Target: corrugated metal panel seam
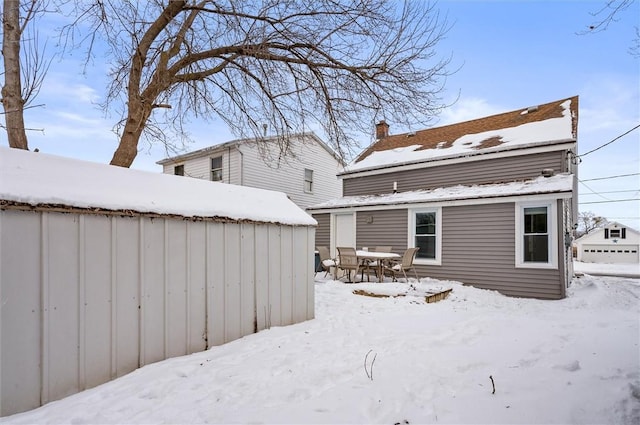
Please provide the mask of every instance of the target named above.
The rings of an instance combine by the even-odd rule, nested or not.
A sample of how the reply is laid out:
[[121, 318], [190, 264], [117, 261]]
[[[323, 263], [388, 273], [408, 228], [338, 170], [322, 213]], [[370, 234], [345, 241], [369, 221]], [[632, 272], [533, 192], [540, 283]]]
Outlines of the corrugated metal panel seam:
[[49, 331], [48, 327], [49, 323], [49, 313], [48, 309], [49, 301], [49, 281], [48, 277], [49, 273], [48, 260], [49, 256], [48, 223], [48, 214], [41, 214], [41, 279], [41, 291], [42, 296], [41, 300], [42, 320], [40, 327], [41, 335], [41, 351], [42, 355], [41, 368], [41, 405], [48, 402], [49, 381], [48, 377], [49, 373]]

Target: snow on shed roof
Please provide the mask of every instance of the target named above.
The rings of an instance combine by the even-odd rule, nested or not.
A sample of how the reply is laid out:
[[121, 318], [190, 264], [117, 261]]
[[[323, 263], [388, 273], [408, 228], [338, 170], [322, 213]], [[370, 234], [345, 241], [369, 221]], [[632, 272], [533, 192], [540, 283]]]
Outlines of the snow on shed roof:
[[345, 168], [346, 173], [417, 162], [459, 157], [518, 148], [551, 144], [575, 140], [577, 136], [578, 106], [578, 96], [532, 107], [450, 125], [409, 133], [388, 136], [378, 140], [367, 149]]
[[264, 222], [292, 225], [317, 225], [316, 221], [289, 199], [284, 193], [165, 174], [159, 174], [20, 150], [1, 147], [0, 152], [0, 201], [6, 201], [34, 206], [61, 205], [77, 208], [98, 209], [113, 211], [133, 211], [144, 214], [176, 215], [191, 218], [209, 218]]
[[427, 190], [408, 191], [391, 194], [375, 195], [348, 196], [331, 200], [311, 206], [306, 210], [318, 210], [353, 207], [375, 206], [452, 201], [459, 200], [504, 197], [509, 196], [554, 193], [571, 193], [573, 186], [573, 174], [560, 174], [550, 177], [541, 176], [531, 180], [494, 184], [465, 186], [461, 185], [450, 187]]

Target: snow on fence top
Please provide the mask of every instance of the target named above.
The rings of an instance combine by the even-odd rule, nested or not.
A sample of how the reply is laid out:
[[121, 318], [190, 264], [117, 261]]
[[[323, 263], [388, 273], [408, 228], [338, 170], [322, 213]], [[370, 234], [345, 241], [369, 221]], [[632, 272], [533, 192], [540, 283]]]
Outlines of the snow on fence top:
[[1, 147], [0, 152], [0, 206], [12, 203], [33, 206], [48, 206], [132, 212], [143, 214], [176, 215], [188, 218], [208, 218], [237, 221], [249, 221], [296, 225], [317, 225], [316, 221], [289, 199], [284, 193], [214, 182], [179, 176], [148, 172], [89, 162], [21, 150]]

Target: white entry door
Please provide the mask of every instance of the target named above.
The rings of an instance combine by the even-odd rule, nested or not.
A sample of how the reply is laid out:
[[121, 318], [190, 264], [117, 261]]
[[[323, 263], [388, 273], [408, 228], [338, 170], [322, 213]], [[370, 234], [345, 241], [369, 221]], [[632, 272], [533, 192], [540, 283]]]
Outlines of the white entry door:
[[331, 241], [332, 241], [331, 248], [333, 255], [337, 254], [335, 247], [355, 247], [355, 213], [349, 213], [347, 214], [335, 214], [333, 222], [334, 223]]

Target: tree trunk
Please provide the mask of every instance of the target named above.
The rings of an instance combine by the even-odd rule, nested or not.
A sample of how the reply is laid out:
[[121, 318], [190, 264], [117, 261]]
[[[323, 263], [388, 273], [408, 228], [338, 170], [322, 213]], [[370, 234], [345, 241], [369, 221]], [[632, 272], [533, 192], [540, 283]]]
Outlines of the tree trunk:
[[19, 22], [20, 2], [15, 0], [4, 0], [3, 19], [3, 39], [2, 52], [4, 61], [5, 77], [5, 83], [2, 89], [2, 103], [4, 108], [6, 128], [10, 147], [28, 150], [28, 144], [24, 122], [24, 101], [22, 97], [20, 58], [20, 48], [21, 32]]
[[112, 158], [110, 164], [127, 168], [131, 166], [137, 155], [137, 151], [138, 143], [147, 121], [151, 113], [151, 107], [146, 105], [138, 99], [129, 102], [128, 115], [119, 144]]

